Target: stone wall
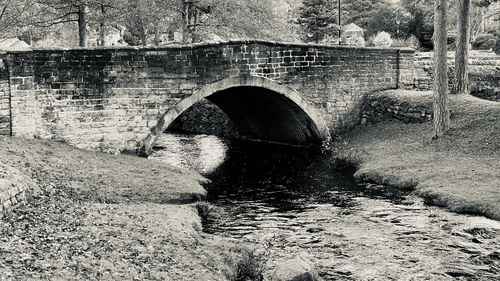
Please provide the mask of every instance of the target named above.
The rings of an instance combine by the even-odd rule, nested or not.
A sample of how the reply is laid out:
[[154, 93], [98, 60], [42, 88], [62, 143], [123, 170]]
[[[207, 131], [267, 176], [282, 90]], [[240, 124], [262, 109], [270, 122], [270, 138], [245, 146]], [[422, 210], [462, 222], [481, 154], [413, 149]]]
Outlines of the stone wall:
[[[137, 147], [167, 111], [208, 85], [227, 78], [237, 77], [243, 82], [249, 77], [260, 77], [268, 79], [299, 93], [304, 100], [315, 108], [332, 133], [352, 126], [360, 122], [362, 100], [366, 94], [374, 91], [413, 86], [413, 51], [408, 49], [387, 49], [291, 44], [256, 41], [242, 41], [214, 44], [159, 48], [82, 49], [70, 50], [39, 50], [9, 54], [7, 59], [10, 75], [12, 135], [50, 139], [60, 139], [79, 147], [94, 148], [106, 143], [121, 148]], [[294, 124], [290, 124], [290, 131], [298, 128]]]
[[470, 90], [472, 95], [483, 99], [500, 102], [500, 65], [495, 73], [478, 74], [478, 73], [471, 74], [471, 80], [474, 81], [471, 85]]
[[397, 119], [407, 123], [421, 123], [431, 121], [433, 112], [432, 105], [432, 93], [426, 92], [428, 93], [416, 96], [414, 91], [386, 91], [385, 92], [375, 93], [368, 96], [363, 107], [363, 114], [361, 122], [362, 124], [371, 123], [377, 123], [389, 119]]
[[[485, 91], [489, 92], [493, 91], [498, 93], [500, 90], [500, 56], [490, 54], [472, 53], [469, 60], [470, 82], [470, 88], [471, 92]], [[416, 53], [415, 58], [415, 70], [414, 87], [419, 90], [432, 90], [433, 86], [433, 75], [434, 71], [433, 58], [431, 53]], [[454, 58], [450, 52], [448, 58], [448, 73], [450, 88], [452, 86], [454, 74]]]
[[0, 135], [10, 135], [11, 132], [10, 127], [10, 100], [9, 81], [4, 78], [4, 79], [0, 78]]

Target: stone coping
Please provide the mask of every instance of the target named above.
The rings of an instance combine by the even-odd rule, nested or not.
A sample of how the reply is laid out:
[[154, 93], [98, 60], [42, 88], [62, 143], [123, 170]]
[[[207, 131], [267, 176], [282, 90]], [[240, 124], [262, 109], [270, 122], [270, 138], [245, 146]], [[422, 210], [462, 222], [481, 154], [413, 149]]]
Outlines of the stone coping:
[[147, 47], [141, 46], [133, 46], [89, 47], [65, 48], [33, 48], [32, 50], [18, 51], [12, 51], [0, 53], [0, 54], [19, 53], [46, 52], [82, 51], [93, 51], [97, 52], [102, 51], [116, 51], [125, 50], [148, 51], [163, 51], [174, 50], [193, 49], [223, 46], [234, 45], [255, 44], [259, 44], [271, 46], [298, 47], [313, 48], [338, 49], [361, 50], [369, 50], [413, 53], [415, 50], [411, 48], [390, 48], [368, 47], [363, 47], [343, 45], [316, 44], [310, 43], [285, 42], [258, 40], [227, 40], [229, 41], [208, 42], [204, 43], [184, 44], [178, 44], [166, 46], [160, 46], [156, 47], [148, 46]]

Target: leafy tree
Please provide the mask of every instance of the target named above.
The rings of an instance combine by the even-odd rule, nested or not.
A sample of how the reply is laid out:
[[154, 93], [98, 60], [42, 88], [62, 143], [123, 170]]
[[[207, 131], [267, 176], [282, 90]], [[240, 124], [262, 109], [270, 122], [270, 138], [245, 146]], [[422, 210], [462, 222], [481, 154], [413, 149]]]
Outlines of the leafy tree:
[[[350, 23], [355, 23], [365, 30], [365, 36], [369, 37], [376, 34], [381, 31], [385, 31], [394, 35], [398, 35], [402, 37], [409, 37], [410, 33], [407, 27], [410, 19], [410, 13], [400, 5], [386, 0], [341, 0], [341, 26]], [[338, 29], [338, 0], [304, 0], [303, 5], [299, 10], [299, 17], [298, 22], [308, 36], [305, 41], [320, 41], [326, 36], [336, 36]]]
[[404, 9], [409, 12], [410, 16], [408, 23], [408, 32], [416, 36], [420, 41], [422, 46], [426, 48], [432, 48], [432, 42], [431, 40], [434, 29], [433, 22], [433, 17], [434, 13], [433, 6], [433, 0], [402, 0], [401, 4]]
[[299, 15], [297, 22], [305, 32], [304, 41], [309, 42], [318, 42], [328, 36], [334, 37], [339, 29], [337, 9], [337, 0], [303, 0], [303, 4], [299, 10]]
[[354, 22], [365, 30], [365, 35], [369, 37], [378, 33], [379, 32], [384, 31], [397, 36], [408, 37], [409, 35], [407, 26], [410, 19], [410, 14], [402, 7], [398, 4], [395, 4], [386, 0], [342, 0], [342, 18], [344, 23]]

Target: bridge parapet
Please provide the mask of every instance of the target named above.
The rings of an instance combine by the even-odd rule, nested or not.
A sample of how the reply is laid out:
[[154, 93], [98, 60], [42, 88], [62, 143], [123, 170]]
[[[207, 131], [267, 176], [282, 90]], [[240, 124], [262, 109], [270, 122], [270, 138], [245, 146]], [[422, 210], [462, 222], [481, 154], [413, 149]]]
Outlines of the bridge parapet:
[[350, 127], [358, 122], [361, 114], [361, 102], [366, 94], [373, 91], [413, 85], [413, 49], [385, 49], [253, 41], [232, 41], [223, 43], [153, 48], [56, 49], [9, 53], [6, 58], [9, 76], [10, 118], [12, 134], [20, 136], [61, 139], [80, 147], [95, 148], [104, 145], [111, 145], [119, 148], [136, 147], [150, 134], [152, 128], [158, 128], [158, 120], [182, 101], [199, 92], [206, 86], [228, 78], [237, 78], [243, 81], [251, 77], [260, 77], [284, 86], [297, 93], [318, 112], [331, 132]]

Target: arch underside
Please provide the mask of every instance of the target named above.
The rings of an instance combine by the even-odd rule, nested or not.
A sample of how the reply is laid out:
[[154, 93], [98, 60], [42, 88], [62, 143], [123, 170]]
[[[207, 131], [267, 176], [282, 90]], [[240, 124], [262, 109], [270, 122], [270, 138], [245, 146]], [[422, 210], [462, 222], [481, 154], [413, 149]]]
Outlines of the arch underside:
[[289, 99], [284, 96], [264, 88], [242, 86], [226, 89], [207, 97], [207, 99], [222, 109], [237, 127], [238, 135], [246, 139], [269, 142], [305, 146], [313, 146], [321, 144], [322, 140], [317, 127], [311, 119], [299, 106]]
[[303, 146], [319, 146], [322, 142], [330, 140], [329, 131], [323, 120], [316, 110], [296, 92], [285, 86], [268, 79], [257, 77], [246, 77], [242, 78], [230, 78], [222, 80], [204, 87], [168, 110], [160, 119], [149, 135], [142, 143], [139, 154], [148, 155], [157, 137], [167, 129], [170, 124], [185, 111], [198, 102], [206, 98], [224, 111], [237, 127], [239, 136], [247, 139], [267, 142]]

